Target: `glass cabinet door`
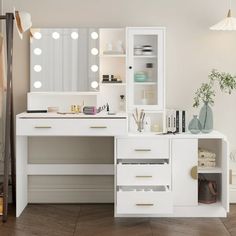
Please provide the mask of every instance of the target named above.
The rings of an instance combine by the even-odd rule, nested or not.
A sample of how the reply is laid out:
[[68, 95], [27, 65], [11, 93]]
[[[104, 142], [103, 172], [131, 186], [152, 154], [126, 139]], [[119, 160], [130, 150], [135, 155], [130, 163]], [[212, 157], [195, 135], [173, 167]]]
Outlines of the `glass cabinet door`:
[[131, 110], [136, 107], [142, 108], [146, 110], [163, 110], [164, 106], [164, 57], [164, 28], [127, 28], [128, 50], [128, 72], [127, 77], [128, 77], [129, 101], [130, 101], [129, 106]]

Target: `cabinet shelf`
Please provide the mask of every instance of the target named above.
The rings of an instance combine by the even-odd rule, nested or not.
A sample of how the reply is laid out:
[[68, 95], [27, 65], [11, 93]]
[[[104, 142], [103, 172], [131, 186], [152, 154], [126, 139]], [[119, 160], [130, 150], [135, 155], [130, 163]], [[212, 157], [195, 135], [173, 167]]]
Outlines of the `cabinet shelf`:
[[103, 86], [126, 86], [126, 83], [102, 83], [101, 81], [100, 85]]
[[156, 82], [134, 82], [135, 85], [155, 85], [158, 83]]
[[157, 58], [157, 56], [155, 55], [134, 55], [134, 58], [138, 58], [136, 59], [141, 58]]
[[218, 167], [212, 167], [204, 168], [198, 167], [198, 173], [201, 174], [205, 174], [203, 173], [207, 174], [210, 173], [208, 174], [214, 173], [212, 174], [217, 173], [222, 173], [222, 171], [223, 173], [222, 168]]
[[99, 56], [102, 58], [125, 58], [126, 56], [126, 54], [103, 54]]

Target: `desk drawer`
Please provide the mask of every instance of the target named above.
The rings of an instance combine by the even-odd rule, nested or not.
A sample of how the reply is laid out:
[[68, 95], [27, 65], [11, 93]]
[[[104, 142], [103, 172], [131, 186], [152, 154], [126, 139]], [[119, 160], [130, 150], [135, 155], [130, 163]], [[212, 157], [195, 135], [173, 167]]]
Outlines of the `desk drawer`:
[[152, 164], [148, 165], [144, 164], [118, 164], [117, 167], [117, 185], [120, 186], [130, 186], [155, 185], [171, 185], [171, 166], [168, 164]]
[[126, 119], [17, 119], [17, 123], [16, 132], [17, 135], [28, 136], [106, 136], [125, 135], [127, 132], [127, 124]]
[[173, 213], [173, 204], [172, 193], [168, 191], [134, 191], [125, 191], [119, 190], [117, 193], [117, 214], [168, 214]]
[[117, 141], [117, 157], [120, 158], [125, 158], [130, 159], [141, 158], [139, 159], [146, 158], [153, 158], [157, 159], [164, 158], [169, 158], [169, 140], [167, 139], [147, 138], [129, 138], [127, 139], [123, 138], [119, 138]]

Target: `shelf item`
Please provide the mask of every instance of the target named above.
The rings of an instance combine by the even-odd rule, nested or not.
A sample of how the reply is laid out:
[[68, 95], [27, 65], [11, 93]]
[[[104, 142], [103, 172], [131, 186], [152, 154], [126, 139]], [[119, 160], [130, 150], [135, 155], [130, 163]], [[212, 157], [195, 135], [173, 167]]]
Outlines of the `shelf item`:
[[146, 82], [148, 78], [146, 73], [142, 71], [138, 72], [137, 71], [134, 75], [134, 81], [137, 82]]

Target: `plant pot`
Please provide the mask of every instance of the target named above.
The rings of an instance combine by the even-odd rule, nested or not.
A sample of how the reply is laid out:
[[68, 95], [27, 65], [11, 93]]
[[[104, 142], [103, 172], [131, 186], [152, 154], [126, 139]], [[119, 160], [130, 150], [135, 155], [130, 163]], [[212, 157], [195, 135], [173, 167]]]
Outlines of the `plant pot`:
[[199, 118], [202, 128], [202, 132], [204, 133], [208, 133], [212, 132], [213, 128], [213, 113], [212, 109], [206, 101], [200, 111]]

